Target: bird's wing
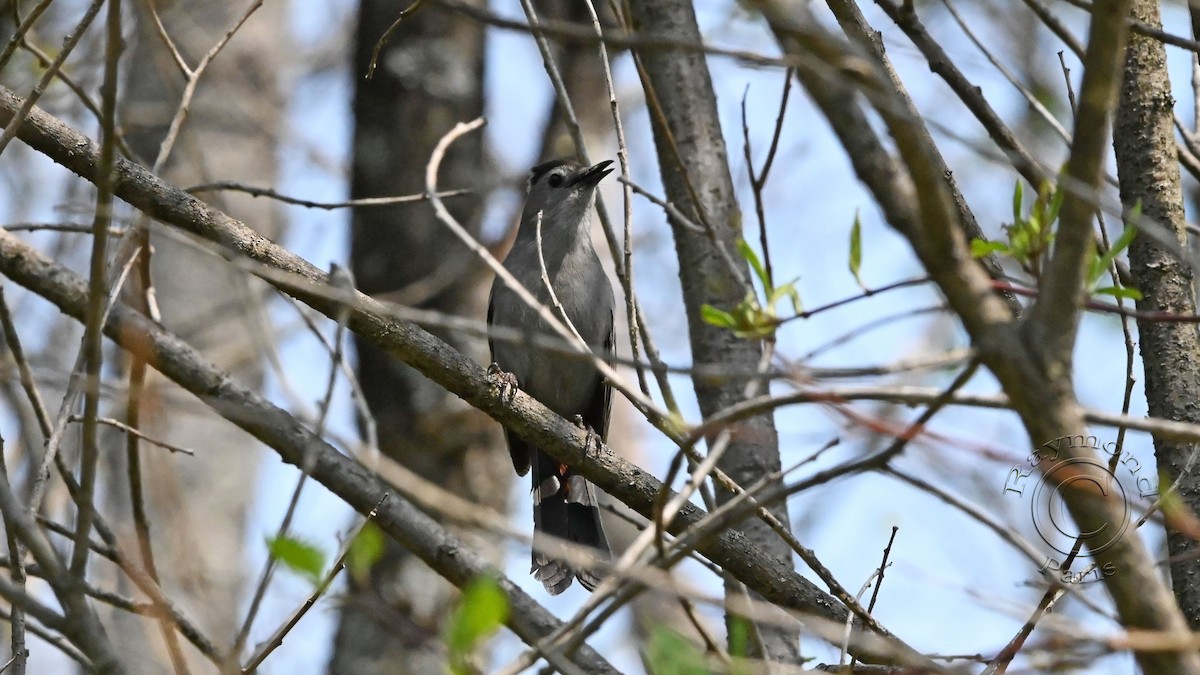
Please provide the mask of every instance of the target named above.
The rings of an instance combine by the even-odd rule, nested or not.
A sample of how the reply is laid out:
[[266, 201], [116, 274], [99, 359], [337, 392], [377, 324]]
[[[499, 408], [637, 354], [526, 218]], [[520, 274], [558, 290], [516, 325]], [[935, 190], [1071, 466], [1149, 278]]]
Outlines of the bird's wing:
[[493, 320], [495, 301], [495, 286], [494, 283], [489, 293], [489, 298], [486, 318], [486, 322], [488, 327], [487, 338], [489, 350], [489, 354], [494, 362], [495, 356], [495, 347], [491, 329], [493, 325]]
[[[589, 426], [607, 442], [612, 396], [612, 389], [607, 382], [604, 376], [597, 373], [596, 389], [590, 399], [587, 408], [583, 414], [584, 422]], [[615, 352], [615, 327], [614, 312], [610, 309], [608, 315], [608, 332], [603, 345], [603, 353], [600, 357], [610, 362]]]

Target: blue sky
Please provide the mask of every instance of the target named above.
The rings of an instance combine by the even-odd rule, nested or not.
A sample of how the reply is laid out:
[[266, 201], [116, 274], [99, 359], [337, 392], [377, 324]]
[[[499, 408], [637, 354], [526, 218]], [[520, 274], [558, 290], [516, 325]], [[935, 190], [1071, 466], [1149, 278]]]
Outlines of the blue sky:
[[[1034, 568], [976, 522], [929, 495], [884, 476], [870, 475], [840, 481], [794, 498], [789, 505], [799, 533], [848, 588], [857, 589], [873, 571], [893, 525], [901, 527], [876, 613], [882, 622], [918, 648], [943, 653], [992, 653], [1014, 634], [1041, 593], [1030, 589]], [[813, 307], [857, 293], [847, 267], [849, 225], [861, 213], [864, 246], [863, 281], [878, 286], [921, 273], [906, 244], [884, 224], [827, 127], [800, 90], [794, 89], [774, 175], [766, 190], [768, 226], [778, 280], [796, 278], [805, 306]], [[1026, 502], [996, 500], [1011, 464], [1024, 456], [1027, 440], [1014, 414], [957, 408], [938, 415], [934, 428], [947, 441], [913, 445], [900, 463], [901, 468], [995, 512], [995, 516], [1033, 538]], [[551, 90], [530, 37], [491, 30], [486, 133], [500, 167], [517, 175], [534, 161]], [[673, 247], [659, 210], [639, 200], [635, 202], [636, 276], [640, 296], [668, 362], [688, 363]], [[731, 162], [747, 224], [754, 222], [740, 135], [740, 100], [746, 94], [756, 162], [761, 162], [770, 135], [782, 81], [779, 71], [744, 67], [728, 59], [710, 59]], [[951, 319], [922, 317], [895, 323], [828, 351], [807, 366], [880, 364], [965, 344], [965, 337]], [[885, 18], [868, 10], [868, 18], [889, 36], [889, 53], [919, 108], [935, 122], [935, 129], [978, 142], [982, 132]], [[936, 303], [939, 297], [928, 287], [894, 292], [787, 326], [779, 335], [779, 352], [797, 358], [850, 328], [884, 314]], [[1079, 339], [1077, 385], [1087, 406], [1119, 410], [1124, 353], [1117, 323], [1110, 318], [1088, 317]], [[304, 83], [295, 93], [295, 132], [331, 157], [344, 158], [347, 149], [349, 84], [345, 73]], [[817, 406], [785, 409], [777, 417], [785, 466], [802, 459], [835, 435], [843, 442], [811, 470], [855, 457], [879, 441]], [[979, 158], [974, 148], [934, 131], [984, 229], [994, 235], [1009, 216], [1014, 171]], [[947, 20], [930, 22], [955, 61], [1009, 120], [1024, 114], [1024, 104]], [[319, 265], [345, 258], [345, 214], [291, 209], [290, 245]], [[700, 3], [702, 27], [709, 42], [775, 52], [769, 32], [726, 3]], [[275, 660], [277, 672], [325, 660], [334, 616], [327, 602], [323, 611], [314, 612]], [[634, 103], [623, 108], [635, 180], [661, 194], [645, 110]], [[307, 533], [327, 541], [346, 522], [347, 510], [317, 486], [309, 489], [300, 518]], [[285, 164], [285, 192], [330, 200], [345, 197], [345, 181], [303, 164]], [[579, 589], [549, 599], [526, 573], [524, 545], [510, 544], [508, 575], [564, 618], [583, 600]], [[637, 655], [618, 625], [598, 635], [592, 642], [622, 670], [640, 670]], [[320, 9], [296, 12], [295, 30], [308, 38], [342, 22], [328, 20], [335, 5], [314, 2]], [[672, 448], [647, 427], [642, 452], [651, 470], [661, 472]], [[283, 582], [268, 608], [286, 612], [307, 590], [300, 582]], [[260, 500], [264, 529], [275, 523], [286, 499], [265, 489]], [[619, 93], [634, 94], [638, 83], [626, 55], [614, 62]], [[297, 363], [320, 363], [322, 354], [302, 338], [287, 347]], [[495, 665], [504, 664], [522, 648], [511, 635], [496, 640]], [[673, 382], [690, 420], [698, 419], [688, 380], [677, 376]], [[1061, 81], [1051, 40], [1038, 40], [1050, 82]], [[1153, 452], [1147, 436], [1132, 433], [1128, 451], [1152, 464]], [[1131, 660], [1122, 656], [1099, 660], [1092, 672], [1130, 672]], [[945, 386], [954, 373], [938, 372], [905, 378], [910, 385]], [[290, 485], [291, 469], [269, 464], [263, 485]], [[1187, 84], [1187, 57], [1171, 52], [1176, 86]], [[910, 419], [921, 411], [858, 405], [859, 410]], [[527, 486], [517, 483], [515, 521], [525, 527]], [[808, 639], [805, 652], [825, 661], [836, 659], [837, 652]], [[975, 377], [968, 391], [996, 393], [996, 383], [985, 373]], [[1071, 610], [1091, 630], [1112, 629], [1111, 622]], [[688, 577], [717, 593], [720, 583], [689, 566]], [[968, 10], [967, 19], [986, 36], [990, 16]], [[621, 193], [611, 181], [603, 195], [616, 213]], [[496, 12], [518, 16], [517, 4], [492, 3]], [[1135, 391], [1133, 414], [1145, 414], [1141, 388]], [[1039, 150], [1046, 157], [1063, 157], [1061, 144]], [[324, 367], [313, 369], [311, 390], [318, 391]], [[979, 448], [1002, 454], [1006, 461], [989, 460]], [[1092, 600], [1107, 604], [1104, 594], [1092, 587]], [[506, 225], [489, 221], [489, 234]], [[720, 615], [707, 611], [716, 626]]]
[[[798, 534], [849, 589], [857, 589], [874, 570], [893, 524], [900, 529], [876, 612], [881, 622], [919, 649], [945, 653], [993, 653], [1015, 633], [1040, 593], [1030, 588], [1034, 567], [975, 521], [922, 492], [880, 475], [866, 475], [836, 482], [792, 498], [790, 508]], [[907, 244], [884, 224], [826, 125], [800, 90], [795, 88], [773, 176], [764, 195], [777, 280], [795, 279], [807, 308], [857, 294], [859, 290], [847, 267], [849, 229], [856, 213], [862, 216], [864, 250], [862, 280], [872, 288], [921, 274]], [[1028, 441], [1014, 414], [958, 408], [939, 414], [933, 427], [942, 441], [913, 444], [898, 466], [991, 511], [993, 515], [1034, 539], [1026, 502], [998, 500], [1009, 468], [1024, 457]], [[300, 79], [292, 95], [289, 141], [281, 153], [281, 191], [308, 199], [334, 201], [346, 198], [351, 74], [343, 70]], [[890, 56], [920, 109], [936, 123], [935, 135], [985, 231], [994, 235], [1009, 216], [1014, 171], [979, 158], [975, 150], [943, 134], [980, 140], [983, 133], [888, 21], [868, 7], [868, 20], [885, 32]], [[532, 40], [523, 34], [489, 31], [487, 137], [500, 168], [517, 176], [534, 161], [551, 92]], [[673, 247], [659, 209], [635, 199], [635, 268], [639, 294], [667, 362], [686, 365], [688, 357]], [[741, 149], [740, 99], [746, 94], [756, 161], [760, 163], [770, 136], [782, 81], [780, 72], [710, 59], [734, 175], [748, 227], [755, 222]], [[805, 365], [829, 367], [885, 363], [965, 345], [965, 337], [952, 319], [923, 316], [888, 325], [827, 352]], [[783, 409], [776, 418], [785, 466], [793, 464], [836, 436], [842, 443], [805, 472], [834, 465], [877, 447], [879, 440], [820, 406]], [[1079, 340], [1077, 386], [1085, 405], [1111, 411], [1119, 410], [1125, 354], [1118, 325], [1111, 317], [1087, 317]], [[786, 326], [779, 334], [779, 353], [799, 358], [836, 335], [881, 315], [938, 302], [937, 292], [925, 287], [889, 293]], [[347, 260], [348, 212], [286, 208], [290, 230], [284, 243], [320, 267]], [[264, 672], [309, 672], [326, 661], [336, 614], [328, 598], [305, 618]], [[623, 109], [635, 181], [661, 194], [645, 110], [636, 103], [637, 81], [627, 55], [614, 62], [618, 89], [629, 102]], [[930, 22], [957, 65], [980, 86], [1006, 120], [1024, 115], [1024, 105], [947, 19]], [[253, 566], [263, 562], [262, 536], [277, 527], [295, 479], [295, 470], [270, 458], [265, 464], [248, 548]], [[702, 27], [710, 42], [776, 53], [768, 31], [730, 3], [699, 2]], [[310, 482], [296, 519], [299, 533], [333, 551], [351, 512], [317, 484]], [[320, 44], [353, 25], [353, 2], [293, 2], [292, 25], [297, 44]], [[315, 401], [324, 386], [326, 354], [309, 336], [297, 335], [282, 347], [295, 386]], [[579, 588], [552, 599], [528, 575], [524, 544], [511, 543], [506, 572], [559, 616], [568, 617], [583, 599]], [[261, 639], [310, 592], [305, 581], [279, 574], [258, 622]], [[591, 642], [621, 670], [639, 671], [640, 663], [619, 622]], [[651, 471], [661, 474], [672, 448], [643, 424], [641, 456]], [[1190, 118], [1187, 57], [1172, 49], [1171, 66], [1181, 115]], [[343, 382], [330, 430], [348, 437], [356, 436]], [[955, 373], [943, 371], [887, 378], [887, 382], [944, 387]], [[1042, 35], [1032, 43], [1051, 72], [1045, 81], [1058, 82], [1056, 43]], [[506, 632], [495, 641], [495, 665], [502, 665], [520, 651], [520, 644]], [[898, 420], [910, 420], [921, 411], [857, 404], [855, 410]], [[1150, 465], [1154, 452], [1146, 435], [1131, 434], [1127, 450]], [[699, 420], [688, 380], [673, 378], [688, 420]], [[41, 207], [14, 202], [10, 193], [5, 210], [11, 220], [38, 217]], [[1102, 658], [1091, 672], [1130, 673], [1128, 657]], [[1089, 630], [1110, 630], [1115, 626], [1068, 603], [1067, 617], [1084, 617]], [[514, 486], [515, 522], [528, 528], [525, 483]], [[986, 37], [990, 15], [973, 4], [966, 17]], [[807, 639], [805, 652], [826, 662], [836, 659], [836, 651]], [[986, 373], [976, 376], [967, 391], [994, 394], [997, 385]], [[720, 582], [690, 565], [687, 577], [715, 593]], [[64, 180], [47, 162], [33, 162], [30, 171], [49, 180]], [[602, 195], [617, 213], [620, 191], [610, 178]], [[1172, 7], [1167, 25], [1182, 33], [1186, 17]], [[495, 12], [518, 16], [517, 3], [493, 3]], [[1131, 414], [1145, 414], [1144, 398], [1138, 385]], [[494, 215], [485, 232], [500, 232], [505, 225]], [[1045, 157], [1062, 157], [1060, 144], [1042, 150]], [[1089, 597], [1107, 607], [1104, 592], [1091, 588]], [[1076, 14], [1067, 14], [1080, 35], [1083, 25]], [[1151, 532], [1146, 538], [1158, 552], [1160, 537]], [[1094, 433], [1112, 439], [1116, 432], [1099, 428]], [[313, 162], [312, 150], [332, 164]], [[267, 392], [279, 400], [278, 382]], [[518, 195], [498, 196], [511, 205]], [[1076, 84], [1081, 69], [1071, 62]], [[715, 627], [720, 615], [708, 610]]]

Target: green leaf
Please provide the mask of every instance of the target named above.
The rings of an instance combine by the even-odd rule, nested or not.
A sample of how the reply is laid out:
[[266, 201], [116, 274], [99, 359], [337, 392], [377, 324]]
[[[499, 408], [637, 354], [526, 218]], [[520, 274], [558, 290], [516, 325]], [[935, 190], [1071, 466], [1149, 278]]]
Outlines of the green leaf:
[[325, 564], [325, 554], [315, 545], [292, 536], [268, 537], [266, 543], [270, 557], [286, 568], [306, 578], [315, 585], [321, 581]]
[[458, 605], [450, 615], [444, 633], [444, 638], [451, 660], [452, 670], [457, 673], [469, 672], [468, 663], [470, 656], [486, 639], [497, 631], [507, 621], [510, 609], [507, 596], [496, 579], [484, 576], [475, 579], [464, 588]]
[[790, 299], [794, 313], [798, 315], [802, 312], [803, 307], [799, 292], [795, 285], [796, 280], [785, 285], [787, 296]]
[[732, 314], [735, 324], [735, 328], [742, 329], [753, 326], [759, 323], [759, 318], [762, 314], [762, 310], [756, 297], [750, 293], [743, 300], [734, 307]]
[[706, 675], [712, 672], [706, 665], [703, 653], [700, 648], [676, 632], [662, 625], [658, 625], [653, 628], [646, 646], [645, 654], [647, 670], [651, 675]]
[[1126, 226], [1123, 232], [1104, 254], [1097, 257], [1091, 267], [1089, 281], [1094, 284], [1108, 271], [1117, 257], [1131, 244], [1137, 233], [1137, 227], [1131, 224]]
[[772, 287], [764, 267], [760, 259], [756, 253], [743, 238], [738, 238], [736, 242], [737, 249], [743, 257], [751, 265], [759, 279], [763, 289], [769, 291]]
[[1134, 224], [1128, 224], [1110, 249], [1119, 253], [1125, 251], [1131, 244], [1138, 232], [1138, 227]]
[[1042, 227], [1043, 223], [1039, 209], [1035, 209], [1021, 224], [1021, 228], [1028, 233], [1030, 241], [1035, 241], [1039, 239], [1043, 229]]
[[746, 657], [750, 655], [749, 651], [752, 632], [750, 621], [746, 617], [738, 615], [730, 615], [728, 619], [728, 636], [729, 652], [731, 656], [740, 657]]
[[747, 338], [760, 338], [769, 336], [773, 334], [778, 324], [773, 308], [763, 309], [758, 300], [753, 294], [748, 293], [744, 299], [734, 308], [733, 319], [735, 323], [734, 332], [738, 337]]
[[1030, 250], [1033, 238], [1033, 234], [1028, 223], [1025, 223], [1020, 226], [1010, 231], [1010, 247], [1013, 257], [1022, 262], [1027, 258]]
[[737, 322], [732, 314], [708, 304], [704, 304], [701, 308], [701, 317], [704, 322], [714, 326], [733, 329], [737, 327]]
[[1014, 193], [1012, 202], [1013, 220], [1014, 226], [1022, 221], [1023, 204], [1023, 184], [1019, 178], [1015, 185]]
[[860, 215], [857, 209], [850, 234], [849, 261], [849, 269], [859, 286], [865, 289], [865, 286], [861, 280], [860, 273], [862, 254], [861, 227]]
[[768, 298], [768, 306], [773, 309], [780, 299], [786, 298], [790, 299], [794, 314], [799, 314], [801, 311], [801, 303], [799, 294], [795, 284], [799, 278], [777, 287], [772, 291]]
[[374, 522], [367, 522], [351, 544], [346, 555], [345, 565], [348, 571], [355, 581], [365, 585], [369, 579], [370, 570], [383, 555], [385, 548], [385, 541], [382, 532]]
[[1047, 215], [1047, 222], [1053, 222], [1057, 219], [1063, 203], [1066, 192], [1059, 187], [1055, 189], [1055, 190], [1052, 196], [1049, 211]]
[[1143, 299], [1143, 297], [1139, 290], [1135, 288], [1122, 286], [1112, 286], [1097, 289], [1093, 292], [1096, 294], [1108, 295], [1120, 298], [1135, 300], [1135, 301]]
[[971, 253], [974, 258], [981, 258], [997, 252], [1004, 253], [1009, 253], [1009, 246], [1003, 242], [989, 241], [979, 238], [971, 240]]

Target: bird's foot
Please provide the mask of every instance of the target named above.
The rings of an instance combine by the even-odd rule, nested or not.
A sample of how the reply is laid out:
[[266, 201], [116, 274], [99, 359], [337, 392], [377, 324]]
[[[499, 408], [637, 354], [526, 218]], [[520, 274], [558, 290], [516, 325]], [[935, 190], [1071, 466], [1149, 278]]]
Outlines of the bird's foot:
[[582, 415], [576, 414], [573, 418], [574, 424], [586, 433], [585, 443], [583, 449], [583, 458], [587, 458], [593, 449], [598, 453], [603, 444], [602, 440], [592, 427], [584, 422]]
[[515, 375], [509, 372], [502, 370], [497, 363], [493, 362], [487, 369], [487, 377], [489, 382], [497, 389], [502, 401], [507, 404], [512, 402], [519, 387], [517, 379]]

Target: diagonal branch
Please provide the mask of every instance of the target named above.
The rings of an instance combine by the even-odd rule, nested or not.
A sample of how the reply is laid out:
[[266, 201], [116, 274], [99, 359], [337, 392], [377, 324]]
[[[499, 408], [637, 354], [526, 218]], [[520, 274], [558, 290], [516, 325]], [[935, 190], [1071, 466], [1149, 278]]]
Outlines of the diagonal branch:
[[[378, 505], [377, 522], [384, 531], [418, 555], [423, 561], [459, 587], [482, 574], [499, 577], [499, 572], [408, 501], [394, 496], [393, 489], [363, 465], [341, 453], [306, 428], [302, 423], [207, 362], [196, 350], [121, 303], [113, 308], [104, 333], [125, 349], [144, 355], [149, 364], [199, 398], [206, 405], [278, 452], [284, 461], [296, 466], [312, 466], [311, 475], [361, 513], [368, 514]], [[11, 235], [0, 234], [0, 272], [57, 305], [61, 311], [77, 319], [83, 318], [87, 294], [85, 283], [70, 271], [50, 261]], [[528, 643], [552, 631], [560, 622], [507, 579], [500, 580], [513, 606], [508, 626]], [[603, 658], [585, 646], [576, 657], [592, 672], [616, 672]], [[5, 484], [0, 482], [0, 506], [7, 508]], [[380, 505], [380, 500], [389, 493], [390, 497]]]
[[[1173, 245], [1186, 248], [1188, 240], [1182, 183], [1174, 151], [1173, 101], [1164, 45], [1150, 38], [1134, 35], [1129, 44], [1120, 101], [1114, 120], [1114, 148], [1122, 203], [1127, 210], [1140, 202], [1143, 214], [1169, 229]], [[1137, 324], [1148, 410], [1153, 416], [1183, 422], [1200, 421], [1194, 402], [1200, 399], [1200, 347], [1195, 326], [1155, 321], [1139, 317]], [[1137, 236], [1129, 248], [1129, 260], [1143, 298], [1136, 303], [1139, 310], [1193, 314], [1197, 312], [1193, 269], [1168, 246], [1163, 246], [1150, 237]], [[1196, 539], [1168, 519], [1167, 546], [1173, 590], [1177, 601], [1193, 630], [1200, 626], [1200, 584], [1196, 578]], [[1159, 472], [1179, 486], [1166, 493], [1194, 514], [1200, 506], [1200, 477], [1191, 469], [1197, 441], [1155, 437], [1155, 451]], [[1135, 19], [1156, 26], [1161, 23], [1157, 1], [1136, 0], [1133, 13]]]
[[[384, 493], [393, 490], [369, 470], [315, 436], [295, 419], [206, 362], [195, 350], [124, 305], [114, 306], [104, 332], [125, 349], [146, 355], [149, 364], [209, 405], [213, 410], [277, 451], [285, 462], [300, 466], [309, 452], [313, 454], [311, 475], [362, 514], [369, 513]], [[443, 344], [441, 370], [431, 373], [449, 380], [452, 390], [515, 430], [526, 435], [559, 460], [578, 462], [587, 437], [578, 428], [519, 391], [511, 404], [495, 390], [480, 367]], [[766, 555], [737, 530], [729, 530], [698, 544], [697, 550], [776, 604], [837, 622], [845, 622], [848, 613], [839, 603], [776, 559]], [[482, 573], [495, 573], [479, 557], [465, 549], [436, 523], [403, 499], [391, 498], [379, 508], [379, 526], [453, 583], [460, 585]], [[84, 282], [68, 270], [48, 260], [12, 235], [0, 232], [0, 273], [42, 296], [73, 317], [81, 319], [86, 294]], [[580, 467], [582, 474], [644, 515], [653, 514], [654, 500], [662, 486], [643, 471], [603, 451]], [[543, 609], [514, 586], [507, 584], [514, 611], [510, 626], [527, 643], [550, 634], [557, 624]], [[865, 648], [850, 651], [865, 661], [933, 665], [906, 645], [884, 633], [863, 641]], [[684, 507], [669, 529], [677, 535], [704, 520], [707, 514], [690, 504]], [[405, 331], [406, 325], [371, 316], [382, 325], [364, 336], [375, 340]], [[416, 326], [408, 329], [423, 334]]]
[[[651, 125], [663, 184], [668, 197], [705, 228], [703, 235], [678, 226], [673, 230], [692, 358], [697, 365], [726, 364], [750, 370], [770, 364], [774, 340], [747, 340], [704, 321], [703, 307], [731, 308], [743, 300], [749, 290], [749, 264], [729, 256], [742, 236], [741, 214], [733, 186], [726, 146], [722, 134], [712, 80], [705, 57], [695, 52], [636, 49], [635, 57], [651, 113]], [[738, 426], [737, 433], [709, 436], [710, 456], [718, 468], [742, 486], [781, 470], [778, 436], [772, 413], [747, 419]], [[636, 30], [697, 43], [701, 37], [694, 9], [687, 0], [631, 0], [627, 12]], [[760, 392], [766, 385], [755, 376], [717, 381], [693, 377], [693, 387], [701, 413], [708, 418], [723, 408]], [[797, 662], [796, 632], [755, 623], [749, 654], [773, 661]], [[754, 520], [743, 523], [745, 533], [767, 553], [791, 564], [789, 545], [773, 533], [770, 523]], [[768, 514], [787, 531], [790, 517], [785, 506], [775, 505]], [[725, 503], [734, 497], [734, 491], [718, 488], [716, 503]], [[725, 589], [727, 599], [743, 591], [726, 578]]]
[[[17, 497], [10, 482], [3, 478], [0, 482], [0, 510], [3, 514], [6, 526], [11, 527], [38, 565], [66, 615], [59, 628], [91, 661], [91, 666], [96, 672], [109, 674], [124, 673], [124, 668], [84, 592], [83, 586], [72, 576], [54, 548], [45, 538], [30, 514]], [[80, 313], [76, 318], [83, 319], [87, 296], [86, 285], [80, 279]], [[19, 597], [15, 590], [4, 594], [11, 600]], [[36, 609], [32, 604], [21, 608], [29, 613]], [[43, 621], [48, 617], [38, 616]]]
[[[1077, 202], [1069, 242], [1062, 252], [1054, 294], [1066, 298], [1069, 317], [1040, 316], [1036, 325], [1046, 334], [1049, 328], [1066, 329], [1052, 335], [1023, 334], [1000, 299], [987, 290], [988, 278], [970, 255], [954, 217], [948, 191], [933, 168], [932, 153], [911, 124], [884, 76], [855, 50], [831, 37], [801, 4], [772, 0], [760, 0], [758, 5], [787, 53], [803, 64], [795, 71], [837, 134], [858, 173], [895, 229], [903, 234], [960, 319], [984, 365], [998, 378], [1036, 448], [1086, 431], [1084, 417], [1072, 387], [1069, 347], [1073, 344], [1084, 259], [1091, 246], [1090, 205]], [[1104, 579], [1124, 626], [1183, 636], [1186, 624], [1139, 538], [1127, 532], [1090, 552], [1096, 562], [1121, 571]], [[1081, 532], [1100, 532], [1123, 521], [1126, 507], [1120, 500], [1084, 490], [1066, 490], [1062, 498]], [[1139, 652], [1135, 655], [1144, 672], [1200, 673], [1200, 658], [1193, 652]], [[1094, 191], [1100, 172], [1084, 160], [1103, 151], [1103, 130], [1096, 142], [1094, 129], [1088, 129], [1079, 151], [1073, 183], [1064, 186], [1083, 198], [1094, 193], [1077, 191], [1083, 178]], [[1089, 448], [1054, 445], [1056, 466], [1069, 462], [1084, 480], [1103, 484], [1096, 455]], [[867, 93], [895, 142], [898, 158], [886, 150], [859, 106], [859, 91]], [[835, 78], [804, 64], [803, 53], [840, 67], [842, 75]], [[1113, 49], [1107, 25], [1093, 30], [1097, 53]], [[1109, 53], [1093, 81], [1113, 83], [1103, 76], [1120, 63]], [[1063, 306], [1061, 301], [1042, 300], [1042, 311]], [[1102, 18], [1099, 23], [1123, 22], [1123, 13]], [[1099, 83], [1088, 88], [1093, 97], [1105, 95]], [[1110, 98], [1089, 103], [1108, 111]], [[1092, 126], [1107, 127], [1103, 114]]]
[[[541, 447], [554, 458], [577, 467], [588, 480], [650, 519], [662, 485], [641, 470], [605, 452], [580, 464], [586, 436], [575, 426], [519, 391], [512, 401], [496, 392], [480, 367], [416, 325], [392, 319], [380, 303], [359, 293], [353, 299], [348, 326], [357, 334]], [[307, 442], [319, 443], [321, 457], [312, 475], [364, 514], [372, 508], [385, 487], [365, 469], [310, 436], [287, 415], [209, 368], [199, 375], [166, 356], [165, 348], [184, 347], [145, 320], [119, 305], [107, 328], [127, 348], [152, 354], [154, 366], [296, 464]], [[330, 291], [326, 273], [220, 211], [129, 162], [117, 160], [115, 193], [154, 218], [220, 245], [228, 257], [253, 261], [257, 275], [332, 318], [347, 304], [345, 294]], [[743, 533], [732, 529], [699, 543], [697, 550], [775, 605], [839, 622], [846, 621], [847, 610], [788, 566], [749, 542]], [[23, 141], [87, 180], [95, 180], [97, 144], [43, 111], [34, 108], [17, 134]], [[69, 272], [43, 259], [11, 235], [0, 233], [0, 271], [26, 286], [34, 286], [65, 309], [76, 309], [66, 281], [75, 279]], [[380, 513], [380, 525], [436, 567], [446, 563], [438, 546], [414, 537], [436, 525], [409, 505], [393, 504]], [[850, 651], [862, 661], [913, 664], [937, 669], [929, 660], [889, 634], [869, 636]], [[704, 511], [688, 503], [668, 530], [678, 534], [704, 519]], [[6, 123], [22, 102], [10, 91], [0, 86], [0, 122]], [[172, 357], [204, 363], [192, 350], [171, 353]], [[520, 634], [529, 641], [543, 634], [529, 629]], [[449, 573], [461, 581], [468, 574], [457, 568]], [[148, 346], [138, 336], [152, 338]], [[405, 518], [421, 519], [412, 525]]]
[[1103, 178], [1104, 161], [1109, 143], [1109, 114], [1115, 107], [1129, 32], [1126, 20], [1131, 4], [1131, 0], [1102, 0], [1094, 13], [1089, 38], [1070, 154], [1062, 181], [1066, 188], [1052, 257], [1045, 272], [1040, 296], [1030, 311], [1028, 329], [1031, 342], [1043, 344], [1048, 367], [1069, 369], [1079, 318], [1090, 255], [1094, 254], [1093, 218], [1096, 210], [1094, 197]]

